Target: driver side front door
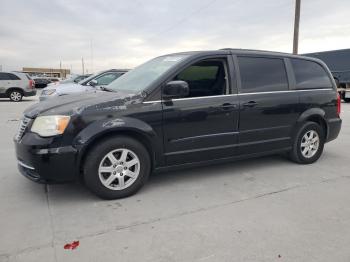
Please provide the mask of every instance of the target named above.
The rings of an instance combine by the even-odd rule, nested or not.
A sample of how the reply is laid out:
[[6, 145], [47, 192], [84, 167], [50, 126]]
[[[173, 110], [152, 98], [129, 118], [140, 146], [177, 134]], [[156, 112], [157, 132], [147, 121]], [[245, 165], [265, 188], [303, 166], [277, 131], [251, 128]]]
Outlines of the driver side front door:
[[174, 165], [178, 164], [211, 160], [235, 155], [237, 151], [238, 127], [239, 108], [237, 95], [232, 93], [231, 85], [232, 81], [227, 57], [216, 57], [199, 61], [180, 71], [172, 80], [181, 80], [186, 81], [189, 85], [189, 96], [163, 101], [163, 122], [164, 144], [167, 165]]

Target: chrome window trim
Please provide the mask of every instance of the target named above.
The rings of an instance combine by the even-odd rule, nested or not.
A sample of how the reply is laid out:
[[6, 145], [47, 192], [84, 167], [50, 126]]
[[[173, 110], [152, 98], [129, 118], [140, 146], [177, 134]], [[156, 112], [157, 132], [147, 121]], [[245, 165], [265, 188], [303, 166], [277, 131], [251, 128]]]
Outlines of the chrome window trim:
[[[171, 99], [171, 101], [191, 100], [197, 99], [214, 98], [218, 97], [237, 96], [246, 95], [265, 94], [282, 93], [301, 92], [320, 91], [324, 91], [335, 90], [332, 88], [319, 88], [317, 89], [312, 89], [296, 90], [298, 89], [292, 90], [275, 91], [257, 92], [242, 93], [236, 94], [219, 95], [213, 96], [207, 96], [197, 97], [183, 98]], [[149, 103], [155, 103], [164, 102], [164, 100], [156, 100], [152, 101], [143, 101], [142, 103], [148, 104]]]
[[224, 95], [207, 96], [195, 97], [182, 98], [172, 99], [172, 101], [190, 100], [199, 99], [214, 98], [221, 97], [236, 96], [238, 95], [236, 94], [226, 94]]
[[302, 92], [317, 91], [334, 90], [331, 88], [319, 88], [317, 89], [307, 89], [301, 90], [295, 89], [291, 90], [275, 91], [258, 92], [254, 92], [240, 93], [237, 95], [244, 95], [265, 94], [282, 93], [300, 92]]
[[[225, 95], [206, 96], [196, 97], [180, 98], [168, 100], [171, 101], [176, 101], [189, 100], [202, 99], [211, 98], [222, 97], [233, 96], [237, 96], [237, 94], [227, 94]], [[156, 100], [152, 101], [145, 101], [142, 103], [153, 103], [164, 102], [164, 100]]]
[[18, 164], [21, 165], [21, 166], [31, 170], [35, 170], [35, 168], [30, 166], [23, 163], [22, 161], [18, 160]]

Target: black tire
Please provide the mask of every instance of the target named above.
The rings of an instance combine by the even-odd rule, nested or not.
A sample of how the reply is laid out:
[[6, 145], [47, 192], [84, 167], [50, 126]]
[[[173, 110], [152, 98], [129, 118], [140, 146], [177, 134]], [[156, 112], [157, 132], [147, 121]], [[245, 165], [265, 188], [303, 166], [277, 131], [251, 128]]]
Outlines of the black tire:
[[16, 102], [20, 102], [22, 100], [23, 96], [23, 95], [22, 91], [17, 89], [12, 89], [14, 90], [11, 90], [8, 94], [11, 101]]
[[[322, 153], [324, 148], [325, 138], [325, 132], [321, 126], [314, 122], [305, 122], [299, 129], [295, 136], [294, 135], [293, 147], [289, 154], [289, 158], [293, 161], [300, 164], [309, 164], [313, 163], [319, 159]], [[302, 140], [305, 134], [310, 131], [315, 131], [317, 134], [319, 139], [319, 143], [318, 148], [316, 152], [313, 156], [308, 158], [303, 155], [301, 147]]]
[[[86, 185], [89, 189], [91, 191], [98, 196], [104, 199], [117, 199], [126, 197], [135, 194], [146, 182], [149, 176], [151, 168], [151, 164], [150, 157], [147, 150], [141, 143], [136, 140], [126, 136], [116, 136], [100, 142], [90, 149], [85, 159], [83, 168], [84, 172], [84, 180]], [[103, 184], [99, 176], [99, 167], [101, 162], [109, 152], [118, 149], [127, 149], [136, 154], [140, 162], [139, 173], [134, 182], [124, 189], [114, 190], [107, 187]]]
[[349, 103], [350, 102], [350, 98], [344, 98], [346, 97], [343, 98], [344, 102]]
[[340, 97], [345, 101], [343, 102], [349, 103], [350, 102], [350, 98], [345, 98], [345, 93], [347, 92], [342, 92], [340, 95]]

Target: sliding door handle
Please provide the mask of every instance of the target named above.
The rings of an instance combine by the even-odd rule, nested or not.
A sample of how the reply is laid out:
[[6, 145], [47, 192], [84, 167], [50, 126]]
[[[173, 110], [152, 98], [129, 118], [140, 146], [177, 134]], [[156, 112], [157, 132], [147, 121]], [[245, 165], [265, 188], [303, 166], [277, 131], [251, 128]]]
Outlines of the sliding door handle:
[[225, 103], [221, 106], [221, 108], [226, 109], [233, 109], [237, 108], [237, 104]]
[[255, 107], [258, 103], [255, 101], [250, 101], [246, 103], [243, 103], [243, 106], [246, 107]]

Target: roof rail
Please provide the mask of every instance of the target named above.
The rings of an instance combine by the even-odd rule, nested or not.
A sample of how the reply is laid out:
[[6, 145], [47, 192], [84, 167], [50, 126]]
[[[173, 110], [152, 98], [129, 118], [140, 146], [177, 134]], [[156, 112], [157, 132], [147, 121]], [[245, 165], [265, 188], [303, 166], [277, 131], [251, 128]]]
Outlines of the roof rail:
[[290, 56], [290, 53], [288, 53], [276, 51], [261, 50], [255, 49], [251, 49], [235, 48], [223, 48], [218, 50], [224, 50], [231, 51], [229, 50], [236, 51], [234, 50], [239, 51], [244, 51], [259, 52], [273, 53], [280, 54], [289, 54]]

